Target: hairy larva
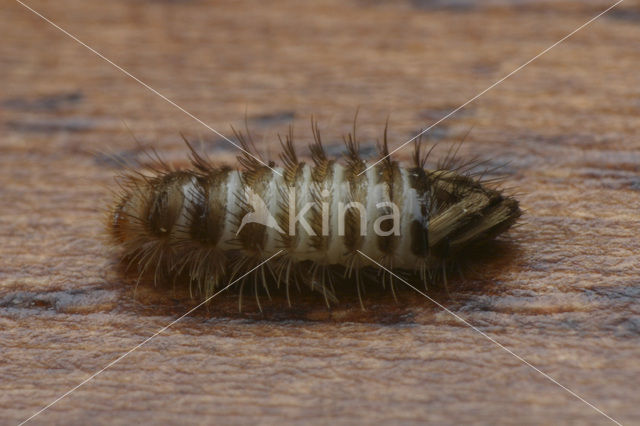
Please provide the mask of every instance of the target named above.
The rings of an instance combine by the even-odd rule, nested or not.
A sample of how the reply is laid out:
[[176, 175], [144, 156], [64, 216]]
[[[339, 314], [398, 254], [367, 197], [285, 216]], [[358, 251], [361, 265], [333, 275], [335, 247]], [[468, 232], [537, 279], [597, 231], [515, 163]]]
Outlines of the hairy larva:
[[354, 283], [359, 297], [363, 288], [370, 285], [389, 285], [395, 296], [393, 276], [359, 254], [364, 253], [387, 268], [429, 286], [437, 280], [446, 282], [446, 269], [463, 260], [465, 249], [488, 241], [507, 230], [521, 214], [517, 201], [486, 184], [479, 175], [469, 172], [470, 167], [456, 166], [451, 154], [433, 170], [424, 169], [428, 154], [422, 156], [419, 142], [415, 143], [412, 166], [403, 167], [388, 156], [386, 129], [380, 151], [383, 160], [371, 168], [359, 157], [359, 145], [354, 131], [345, 138], [346, 152], [343, 161], [329, 159], [324, 150], [317, 124], [312, 121], [314, 141], [310, 146], [312, 165], [299, 161], [294, 146], [292, 131], [282, 140], [281, 167], [273, 169], [257, 159], [250, 136], [233, 131], [247, 152], [238, 157], [241, 171], [225, 166], [217, 167], [199, 154], [185, 141], [191, 152], [191, 169], [173, 169], [158, 159], [150, 175], [130, 170], [121, 176], [119, 198], [109, 213], [108, 228], [112, 241], [121, 248], [123, 262], [129, 266], [136, 265], [140, 277], [147, 273], [153, 274], [154, 280], [164, 277], [187, 282], [192, 293], [205, 298], [279, 251], [280, 255], [240, 280], [241, 295], [245, 282], [251, 284], [260, 307], [259, 293], [269, 294], [269, 283], [285, 287], [288, 300], [290, 285], [305, 285], [322, 293], [327, 304], [336, 301], [334, 286], [346, 282]]

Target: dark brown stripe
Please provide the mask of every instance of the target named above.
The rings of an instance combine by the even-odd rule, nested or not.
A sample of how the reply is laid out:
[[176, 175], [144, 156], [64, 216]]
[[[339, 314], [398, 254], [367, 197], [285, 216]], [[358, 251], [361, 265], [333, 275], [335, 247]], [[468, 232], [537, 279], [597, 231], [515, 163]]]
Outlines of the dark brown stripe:
[[[257, 223], [247, 223], [238, 234], [237, 239], [245, 251], [254, 252], [262, 250], [266, 244], [267, 230], [267, 226]], [[255, 194], [260, 196], [267, 204], [269, 200], [265, 197], [266, 190], [275, 173], [268, 167], [259, 167], [252, 171], [250, 182], [246, 181], [243, 174], [242, 185], [248, 185]], [[240, 211], [240, 215], [236, 218], [239, 226], [243, 217], [254, 210], [248, 205], [243, 202]], [[235, 188], [238, 194], [240, 200], [245, 200], [244, 187], [240, 188]], [[234, 188], [229, 188], [229, 190], [234, 190]]]
[[188, 195], [193, 196], [193, 202], [190, 207], [188, 213], [188, 231], [191, 238], [196, 241], [203, 244], [213, 246], [217, 245], [223, 233], [227, 209], [226, 202], [226, 196], [227, 192], [226, 181], [231, 169], [225, 169], [215, 169], [210, 171], [206, 176], [198, 178], [194, 192]]
[[[280, 199], [278, 205], [278, 211], [275, 216], [279, 226], [285, 232], [280, 235], [280, 243], [283, 248], [288, 251], [292, 251], [297, 247], [301, 228], [297, 222], [294, 235], [289, 235], [289, 186], [295, 187], [296, 204], [302, 196], [302, 188], [304, 176], [304, 170], [307, 166], [303, 161], [295, 167], [295, 174], [291, 176], [292, 181], [289, 183], [285, 175], [286, 188], [279, 188], [280, 194]], [[296, 215], [298, 211], [296, 205]]]
[[428, 221], [430, 216], [430, 212], [433, 207], [433, 200], [430, 195], [431, 187], [431, 183], [429, 177], [423, 168], [413, 168], [408, 170], [409, 184], [411, 188], [415, 189], [419, 198], [425, 200], [425, 204], [421, 206], [422, 221], [413, 219], [410, 226], [410, 236], [401, 236], [404, 238], [410, 238], [410, 247], [413, 254], [418, 257], [425, 257], [429, 255], [429, 244]]
[[[398, 200], [402, 200], [403, 190], [401, 171], [398, 162], [388, 162], [384, 161], [380, 164], [384, 164], [382, 167], [383, 171], [379, 176], [378, 183], [382, 183], [387, 186], [389, 195], [389, 201], [394, 204]], [[391, 256], [393, 255], [401, 237], [392, 234], [387, 236], [378, 236], [377, 244], [379, 249], [386, 255]], [[390, 206], [385, 208], [376, 208], [377, 218], [383, 216], [393, 214], [393, 210]], [[394, 224], [392, 220], [386, 220], [380, 224], [381, 231], [388, 232], [392, 230]]]
[[184, 200], [182, 189], [183, 184], [192, 176], [187, 172], [179, 171], [167, 173], [151, 182], [151, 195], [143, 219], [145, 222], [145, 226], [149, 233], [155, 237], [160, 238], [169, 237], [174, 225], [180, 216]]
[[[317, 250], [324, 251], [328, 250], [330, 239], [332, 234], [331, 223], [332, 212], [329, 207], [329, 225], [327, 231], [327, 235], [322, 235], [323, 216], [322, 207], [322, 203], [326, 202], [330, 207], [333, 195], [332, 192], [336, 189], [329, 185], [333, 181], [335, 161], [324, 161], [320, 163], [316, 162], [316, 166], [312, 169], [312, 193], [314, 204], [311, 210], [311, 217], [310, 224], [313, 230], [316, 235], [311, 237], [311, 247]], [[328, 186], [329, 195], [326, 200], [322, 196], [322, 190]]]
[[[366, 209], [367, 193], [367, 174], [358, 175], [366, 169], [366, 164], [356, 156], [354, 157], [352, 153], [347, 165], [345, 169], [344, 180], [349, 183], [350, 191], [350, 199], [346, 200], [346, 204], [353, 202], [360, 202]], [[344, 239], [345, 245], [350, 251], [354, 252], [362, 247], [365, 238], [361, 234], [362, 219], [359, 210], [355, 208], [349, 208], [345, 213], [344, 224], [345, 222], [345, 232]]]

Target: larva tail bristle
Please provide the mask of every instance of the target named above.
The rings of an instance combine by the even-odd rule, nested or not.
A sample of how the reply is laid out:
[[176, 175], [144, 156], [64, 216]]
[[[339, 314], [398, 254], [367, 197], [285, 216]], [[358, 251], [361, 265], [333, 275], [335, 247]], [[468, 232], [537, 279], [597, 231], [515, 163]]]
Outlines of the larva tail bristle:
[[463, 141], [460, 141], [451, 145], [448, 150], [446, 155], [437, 163], [436, 168], [438, 170], [451, 170], [459, 166], [459, 159], [457, 155], [461, 146], [462, 146]]
[[461, 166], [460, 161], [458, 154], [461, 147], [468, 137], [473, 129], [473, 127], [470, 127], [461, 139], [456, 143], [451, 145], [446, 155], [437, 164], [436, 168], [440, 170], [453, 170]]
[[422, 133], [414, 140], [414, 144], [413, 163], [414, 167], [420, 169], [424, 169], [429, 158], [434, 149], [437, 145], [437, 143], [432, 144], [428, 151], [423, 155], [421, 150], [423, 139]]
[[415, 139], [413, 143], [414, 150], [413, 151], [412, 159], [413, 167], [415, 168], [419, 168], [424, 169], [424, 166], [426, 162], [426, 158], [423, 157], [421, 151], [422, 142], [421, 139]]

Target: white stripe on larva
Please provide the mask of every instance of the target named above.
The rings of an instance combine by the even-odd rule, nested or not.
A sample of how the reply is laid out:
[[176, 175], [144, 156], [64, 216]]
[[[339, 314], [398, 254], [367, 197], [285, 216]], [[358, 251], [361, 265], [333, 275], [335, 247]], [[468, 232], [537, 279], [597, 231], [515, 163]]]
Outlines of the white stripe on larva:
[[[340, 222], [345, 223], [345, 207], [352, 201], [363, 203], [366, 221], [365, 232], [360, 249], [376, 259], [382, 259], [384, 255], [391, 255], [391, 266], [413, 270], [420, 259], [412, 251], [412, 221], [418, 221], [426, 226], [429, 218], [423, 218], [422, 207], [428, 207], [428, 200], [411, 187], [411, 176], [406, 168], [398, 168], [402, 189], [391, 198], [390, 187], [393, 183], [380, 180], [380, 168], [372, 168], [368, 170], [362, 182], [363, 199], [353, 199], [350, 184], [345, 178], [346, 167], [333, 162], [331, 179], [316, 187], [312, 179], [312, 168], [304, 164], [301, 173], [295, 183], [295, 207], [282, 230], [288, 232], [290, 219], [295, 219], [306, 205], [314, 204], [313, 191], [325, 189], [329, 190], [329, 197], [323, 201], [328, 202], [328, 240], [326, 253], [312, 248], [312, 239], [300, 222], [296, 220], [294, 246], [286, 248], [296, 262], [310, 260], [327, 264], [338, 264], [345, 265], [349, 249], [345, 244], [344, 234], [340, 235]], [[226, 204], [222, 234], [217, 243], [220, 250], [238, 250], [238, 246], [234, 241], [237, 236], [237, 218], [241, 216], [244, 196], [243, 179], [240, 171], [230, 171], [216, 187], [207, 187], [208, 191], [219, 191], [216, 197], [209, 197], [209, 202], [221, 202]], [[391, 201], [395, 202], [400, 213], [399, 224], [400, 235], [393, 253], [385, 253], [379, 248], [380, 238], [374, 226], [376, 219], [387, 212], [377, 205]], [[274, 218], [284, 213], [280, 207], [289, 203], [289, 190], [282, 176], [272, 173], [259, 195]], [[198, 182], [193, 176], [181, 186], [184, 197], [183, 207], [172, 232], [174, 238], [189, 238], [189, 214], [194, 211]], [[265, 257], [282, 248], [282, 237], [276, 228], [266, 226], [263, 253]], [[302, 219], [311, 225], [311, 210], [307, 209]], [[353, 207], [353, 213], [360, 215], [359, 210]], [[362, 231], [358, 227], [355, 231], [358, 235]], [[321, 203], [324, 198], [318, 193]], [[316, 206], [319, 212], [322, 206]]]
[[[326, 253], [313, 249], [311, 236], [299, 221], [295, 222], [295, 242], [293, 247], [288, 248], [290, 254], [295, 261], [311, 260], [328, 264], [344, 264], [349, 250], [346, 246], [344, 235], [339, 235], [340, 223], [345, 221], [345, 207], [352, 201], [360, 201], [365, 209], [366, 231], [360, 248], [375, 258], [382, 258], [384, 254], [379, 247], [379, 236], [374, 227], [375, 222], [385, 211], [377, 207], [378, 203], [391, 202], [389, 185], [394, 183], [376, 182], [379, 178], [379, 168], [369, 169], [363, 182], [365, 195], [363, 200], [352, 200], [350, 184], [344, 178], [345, 168], [335, 162], [332, 166], [332, 179], [320, 187], [328, 189], [329, 219], [328, 245]], [[428, 218], [422, 218], [422, 206], [429, 202], [419, 195], [415, 189], [411, 188], [409, 172], [404, 168], [398, 168], [400, 174], [402, 189], [401, 193], [395, 194], [394, 200], [400, 213], [399, 222], [400, 234], [398, 244], [391, 256], [393, 267], [414, 269], [419, 259], [411, 250], [411, 225], [414, 220], [427, 224]], [[219, 247], [224, 250], [239, 248], [229, 243], [236, 237], [235, 217], [243, 210], [241, 202], [244, 192], [243, 181], [239, 172], [233, 171], [228, 174], [225, 186], [221, 184], [220, 189], [226, 190], [226, 211], [223, 234], [219, 242]], [[300, 176], [295, 183], [295, 209], [290, 212], [291, 217], [287, 217], [287, 223], [282, 226], [284, 233], [289, 231], [289, 220], [297, 217], [305, 206], [314, 202], [313, 193], [316, 189], [312, 180], [312, 168], [304, 165]], [[277, 217], [284, 213], [280, 207], [289, 203], [289, 189], [281, 176], [273, 174], [266, 185], [261, 196], [272, 216]], [[264, 257], [282, 248], [282, 239], [277, 229], [267, 226], [264, 244]], [[190, 190], [196, 182], [192, 181], [183, 186], [186, 199], [190, 197]], [[311, 210], [307, 210], [301, 219], [311, 224]], [[181, 223], [187, 207], [193, 200], [185, 201]], [[360, 214], [354, 207], [354, 213]], [[360, 233], [359, 227], [355, 232]]]
[[226, 189], [226, 210], [224, 220], [224, 228], [222, 236], [219, 241], [218, 245], [223, 250], [229, 250], [235, 248], [232, 243], [236, 237], [236, 230], [235, 217], [241, 213], [241, 205], [238, 198], [243, 196], [243, 192], [239, 190], [242, 188], [242, 181], [240, 172], [234, 170], [229, 173], [223, 188]]
[[184, 238], [188, 233], [190, 218], [190, 211], [192, 211], [197, 199], [194, 195], [197, 193], [197, 189], [196, 185], [198, 185], [197, 178], [193, 176], [182, 185], [183, 202], [181, 211], [171, 231], [171, 236], [175, 238]]

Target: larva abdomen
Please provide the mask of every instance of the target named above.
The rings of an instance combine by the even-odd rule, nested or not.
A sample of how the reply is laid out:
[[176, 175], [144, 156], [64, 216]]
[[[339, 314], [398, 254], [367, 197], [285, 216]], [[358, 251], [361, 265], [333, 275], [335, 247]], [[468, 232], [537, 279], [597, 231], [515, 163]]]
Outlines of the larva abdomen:
[[[359, 157], [356, 139], [349, 135], [344, 164], [328, 159], [323, 150], [318, 129], [314, 126], [315, 143], [311, 145], [312, 165], [297, 160], [291, 133], [283, 143], [282, 168], [267, 167], [250, 154], [239, 157], [243, 170], [215, 167], [192, 150], [192, 170], [155, 169], [153, 176], [130, 174], [125, 177], [124, 191], [112, 212], [109, 229], [115, 243], [123, 248], [123, 258], [139, 266], [139, 272], [182, 276], [204, 297], [279, 252], [280, 256], [265, 268], [261, 267], [253, 273], [266, 288], [266, 277], [288, 286], [295, 280], [322, 290], [327, 300], [332, 299], [330, 274], [338, 267], [348, 275], [364, 267], [375, 265], [359, 253], [364, 253], [386, 268], [411, 272], [426, 285], [433, 272], [454, 261], [465, 248], [487, 241], [509, 228], [521, 214], [517, 201], [483, 184], [471, 175], [453, 171], [446, 164], [436, 170], [426, 170], [417, 143], [413, 167], [404, 167], [387, 156], [386, 140], [382, 150], [383, 160], [370, 167]], [[354, 274], [359, 291], [361, 284], [359, 274]], [[248, 147], [241, 135], [236, 136]]]

